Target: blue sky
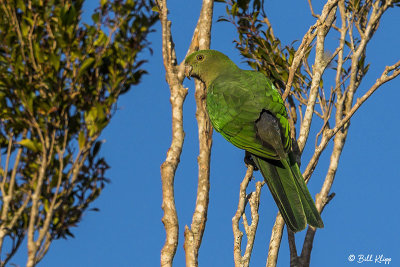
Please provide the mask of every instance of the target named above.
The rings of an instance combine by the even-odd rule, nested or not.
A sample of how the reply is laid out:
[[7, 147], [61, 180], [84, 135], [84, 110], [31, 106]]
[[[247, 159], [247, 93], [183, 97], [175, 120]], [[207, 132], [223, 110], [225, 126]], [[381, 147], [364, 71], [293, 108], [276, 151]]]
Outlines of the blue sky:
[[[101, 137], [106, 141], [102, 148], [102, 153], [112, 168], [107, 174], [111, 181], [94, 205], [100, 212], [87, 212], [76, 229], [72, 229], [75, 239], [55, 241], [39, 266], [77, 267], [84, 266], [158, 266], [165, 235], [162, 223], [160, 166], [164, 159], [171, 140], [169, 89], [165, 81], [165, 72], [162, 62], [160, 25], [156, 24], [156, 33], [149, 35], [154, 52], [145, 66], [149, 73], [141, 83], [120, 99], [119, 110]], [[400, 94], [400, 77], [378, 90], [353, 117], [350, 130], [332, 190], [337, 195], [325, 209], [322, 216], [326, 228], [317, 231], [310, 266], [349, 266], [358, 264], [347, 260], [349, 255], [383, 255], [392, 259], [391, 266], [399, 266], [400, 237], [398, 199], [400, 184], [398, 133], [400, 129], [400, 113], [398, 109]], [[215, 132], [211, 161], [211, 187], [208, 220], [199, 257], [199, 266], [233, 266], [233, 238], [231, 221], [237, 206], [239, 185], [246, 171], [243, 161], [243, 152], [229, 144]], [[180, 225], [180, 238], [174, 266], [184, 266], [183, 233], [184, 225], [190, 225], [195, 203], [197, 186], [197, 125], [195, 119], [194, 82], [185, 80], [184, 85], [190, 89], [184, 107], [184, 125], [186, 137], [180, 165], [175, 178], [176, 203]], [[386, 64], [393, 64], [400, 58], [399, 9], [392, 9], [387, 12], [367, 53], [371, 66], [368, 76], [359, 87], [360, 95], [372, 85]], [[314, 20], [311, 16], [306, 1], [285, 1], [271, 0], [266, 3], [266, 11], [277, 35], [285, 45], [301, 38]], [[183, 60], [197, 20], [201, 1], [172, 1], [168, 2], [174, 39], [179, 60]], [[277, 209], [269, 192], [265, 186], [261, 198], [259, 226], [250, 266], [265, 266], [268, 244]], [[226, 22], [216, 23], [217, 18], [224, 14], [224, 4], [216, 4], [213, 22], [211, 47], [227, 54], [242, 68], [249, 68], [242, 60], [232, 41], [236, 36], [234, 27]], [[313, 197], [320, 190], [329, 162], [329, 153], [324, 153], [309, 185]], [[289, 266], [289, 252], [286, 233], [283, 238], [277, 266]], [[13, 262], [22, 266], [26, 263], [26, 252], [19, 252]], [[91, 10], [97, 5], [94, 1], [86, 1], [84, 18], [90, 17]], [[303, 156], [303, 163], [311, 157], [313, 141], [311, 138]], [[306, 231], [295, 235], [299, 250]], [[337, 38], [332, 35], [330, 42]]]

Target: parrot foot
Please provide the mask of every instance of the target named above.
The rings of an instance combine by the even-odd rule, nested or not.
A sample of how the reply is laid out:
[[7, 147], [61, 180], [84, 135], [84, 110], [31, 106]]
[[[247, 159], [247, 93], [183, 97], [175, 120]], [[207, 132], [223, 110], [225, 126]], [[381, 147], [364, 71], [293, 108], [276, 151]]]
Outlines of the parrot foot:
[[246, 167], [248, 167], [250, 165], [254, 167], [254, 171], [258, 171], [259, 170], [257, 166], [254, 161], [253, 162], [252, 156], [249, 152], [245, 151], [244, 164], [245, 162]]

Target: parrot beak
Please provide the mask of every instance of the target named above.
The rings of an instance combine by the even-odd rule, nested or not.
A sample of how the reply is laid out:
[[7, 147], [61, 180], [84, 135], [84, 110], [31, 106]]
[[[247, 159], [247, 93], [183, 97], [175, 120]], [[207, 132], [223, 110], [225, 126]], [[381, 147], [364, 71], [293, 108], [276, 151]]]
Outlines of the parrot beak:
[[185, 64], [185, 66], [184, 73], [186, 77], [190, 80], [191, 73], [193, 68], [191, 65]]

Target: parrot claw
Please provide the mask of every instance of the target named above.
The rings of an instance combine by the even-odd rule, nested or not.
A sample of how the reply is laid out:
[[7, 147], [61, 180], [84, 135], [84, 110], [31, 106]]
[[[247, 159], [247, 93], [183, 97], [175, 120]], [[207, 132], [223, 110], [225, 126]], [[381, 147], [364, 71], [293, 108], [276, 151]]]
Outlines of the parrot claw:
[[254, 171], [258, 171], [259, 170], [257, 166], [254, 161], [253, 162], [252, 156], [249, 152], [245, 151], [244, 164], [245, 162], [246, 167], [248, 167], [250, 165], [254, 167]]

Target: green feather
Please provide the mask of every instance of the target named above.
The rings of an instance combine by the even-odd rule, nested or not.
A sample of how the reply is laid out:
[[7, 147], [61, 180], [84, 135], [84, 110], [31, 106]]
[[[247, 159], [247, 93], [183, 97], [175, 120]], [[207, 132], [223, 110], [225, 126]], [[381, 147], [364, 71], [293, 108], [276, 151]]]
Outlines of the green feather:
[[294, 233], [302, 230], [306, 227], [307, 223], [315, 227], [323, 228], [324, 226], [322, 220], [317, 210], [298, 167], [297, 163], [290, 162], [289, 158], [280, 161], [268, 160], [253, 156], [253, 159], [262, 173], [274, 199], [285, 222]]
[[[260, 170], [285, 221], [289, 228], [295, 232], [302, 230], [309, 224], [316, 227], [323, 227], [323, 222], [304, 181], [297, 164], [293, 159], [291, 148], [290, 128], [284, 103], [280, 94], [269, 79], [261, 73], [239, 69], [226, 55], [214, 50], [203, 50], [190, 54], [185, 61], [185, 74], [198, 78], [206, 84], [207, 90], [206, 102], [208, 115], [215, 130], [221, 133], [223, 137], [234, 145], [249, 152], [253, 155], [254, 161]], [[261, 114], [267, 113], [267, 119], [261, 123]]]

